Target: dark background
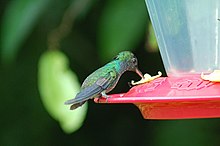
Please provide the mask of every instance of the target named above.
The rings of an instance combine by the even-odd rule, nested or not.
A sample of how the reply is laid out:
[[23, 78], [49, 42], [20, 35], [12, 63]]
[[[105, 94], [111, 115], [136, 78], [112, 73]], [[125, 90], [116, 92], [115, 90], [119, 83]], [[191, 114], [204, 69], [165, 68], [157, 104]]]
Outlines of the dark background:
[[[38, 72], [38, 62], [41, 54], [47, 50], [47, 41], [48, 33], [58, 25], [65, 11], [72, 1], [66, 0], [54, 0], [49, 3], [35, 23], [28, 36], [24, 41], [19, 49], [14, 60], [10, 63], [5, 63], [1, 62], [0, 71], [0, 145], [8, 146], [19, 145], [65, 145], [88, 146], [106, 145], [117, 146], [125, 146], [134, 145], [138, 146], [151, 145], [161, 145], [168, 146], [175, 145], [182, 146], [191, 145], [195, 146], [216, 145], [220, 145], [220, 119], [171, 120], [162, 121], [158, 120], [145, 120], [135, 106], [131, 104], [97, 104], [90, 100], [87, 116], [83, 125], [79, 130], [71, 134], [64, 133], [57, 122], [48, 114], [42, 103], [38, 89], [37, 70]], [[70, 67], [78, 76], [80, 83], [85, 79], [87, 75], [110, 60], [107, 56], [108, 51], [100, 51], [100, 37], [99, 32], [100, 28], [101, 18], [111, 0], [104, 1], [98, 0], [94, 0], [89, 9], [85, 10], [82, 15], [76, 19], [70, 32], [61, 42], [61, 49], [68, 57], [70, 61]], [[150, 33], [148, 27], [150, 24], [144, 0], [137, 0], [144, 6], [146, 19], [143, 21], [145, 28], [144, 32], [139, 35], [140, 39], [131, 45], [139, 61], [139, 68], [144, 73], [155, 74], [159, 70], [165, 73], [161, 58], [157, 48], [151, 46], [148, 38]], [[128, 91], [129, 87], [127, 83], [133, 79], [139, 78], [135, 73], [125, 73], [120, 80], [117, 86], [111, 93], [119, 93]], [[0, 5], [0, 16], [2, 25], [4, 12], [12, 0], [1, 0]], [[129, 0], [124, 0], [124, 5], [129, 5]], [[1, 35], [2, 40], [5, 37]], [[124, 32], [117, 32], [119, 34]]]

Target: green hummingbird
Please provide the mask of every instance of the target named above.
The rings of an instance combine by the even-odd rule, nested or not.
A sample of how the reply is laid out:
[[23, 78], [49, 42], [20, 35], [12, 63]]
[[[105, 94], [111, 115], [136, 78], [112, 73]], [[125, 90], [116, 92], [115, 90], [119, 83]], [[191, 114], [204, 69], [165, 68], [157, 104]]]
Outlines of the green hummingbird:
[[113, 60], [102, 67], [98, 69], [88, 76], [84, 81], [81, 87], [81, 91], [76, 95], [76, 97], [65, 102], [66, 105], [72, 104], [70, 108], [71, 110], [75, 109], [84, 104], [87, 100], [98, 97], [98, 98], [102, 96], [103, 97], [108, 98], [108, 94], [107, 96], [106, 93], [110, 92], [116, 85], [119, 79], [123, 73], [127, 71], [131, 71], [136, 72], [141, 78], [145, 78], [144, 77], [142, 73], [138, 68], [138, 63], [137, 59], [134, 54], [129, 51], [123, 51], [118, 54]]

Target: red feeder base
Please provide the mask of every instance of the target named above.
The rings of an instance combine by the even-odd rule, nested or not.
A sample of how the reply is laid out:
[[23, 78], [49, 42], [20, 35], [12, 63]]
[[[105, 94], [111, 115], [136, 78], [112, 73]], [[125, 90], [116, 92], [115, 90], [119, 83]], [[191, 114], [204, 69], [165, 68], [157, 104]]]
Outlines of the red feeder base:
[[[149, 83], [147, 83], [132, 87], [127, 93], [109, 95], [108, 103], [132, 103], [136, 105], [140, 110], [142, 114], [145, 119], [176, 119], [199, 118], [213, 118], [220, 117], [220, 83], [216, 83], [202, 80], [199, 75], [192, 75], [194, 76], [178, 77], [162, 77], [154, 80]], [[96, 97], [95, 102], [106, 103], [106, 99], [102, 98], [98, 99]]]

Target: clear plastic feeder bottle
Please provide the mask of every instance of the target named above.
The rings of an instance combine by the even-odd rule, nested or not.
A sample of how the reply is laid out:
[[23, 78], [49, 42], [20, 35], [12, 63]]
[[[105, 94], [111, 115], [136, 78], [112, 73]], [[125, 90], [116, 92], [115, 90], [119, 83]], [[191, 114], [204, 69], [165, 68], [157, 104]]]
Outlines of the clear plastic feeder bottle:
[[169, 76], [181, 76], [186, 75], [199, 74], [202, 72], [210, 72], [217, 69], [220, 69], [220, 40], [219, 36], [220, 32], [220, 21], [218, 20], [220, 17], [220, 0], [146, 0], [148, 10], [155, 32], [160, 51], [166, 71]]

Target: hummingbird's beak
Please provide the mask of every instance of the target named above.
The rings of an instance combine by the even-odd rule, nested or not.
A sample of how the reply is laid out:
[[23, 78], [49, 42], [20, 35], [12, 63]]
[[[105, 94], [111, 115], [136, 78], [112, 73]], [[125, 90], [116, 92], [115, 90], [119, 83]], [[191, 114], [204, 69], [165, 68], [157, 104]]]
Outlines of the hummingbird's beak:
[[136, 67], [135, 71], [143, 80], [144, 77], [141, 71], [137, 68]]

